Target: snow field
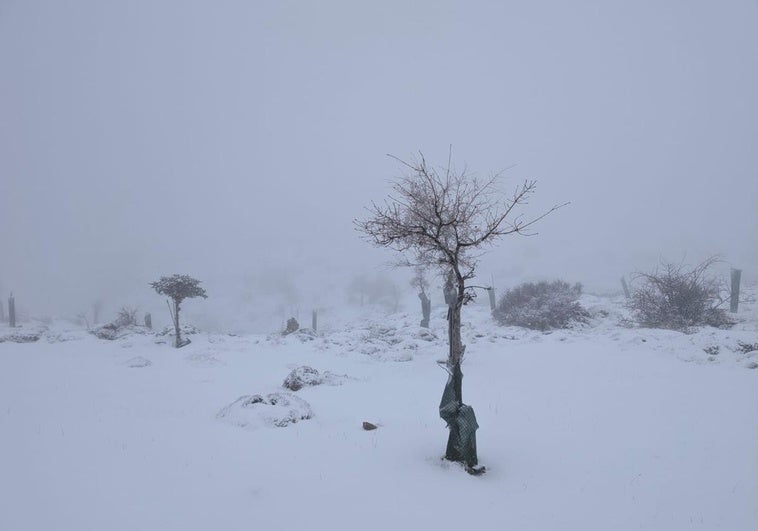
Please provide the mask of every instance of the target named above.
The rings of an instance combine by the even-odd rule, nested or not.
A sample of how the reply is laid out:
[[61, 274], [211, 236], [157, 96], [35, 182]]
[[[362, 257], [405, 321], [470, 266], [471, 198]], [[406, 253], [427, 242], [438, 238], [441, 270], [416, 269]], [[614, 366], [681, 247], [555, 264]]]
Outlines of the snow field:
[[[446, 355], [443, 312], [432, 311], [432, 336], [418, 330], [416, 313], [387, 316], [365, 315], [312, 337], [194, 335], [192, 344], [177, 351], [147, 335], [130, 335], [114, 342], [66, 331], [67, 342], [0, 343], [0, 530], [261, 529], [461, 529], [727, 529], [736, 531], [758, 529], [758, 371], [746, 368], [755, 357], [730, 350], [737, 340], [758, 342], [754, 313], [731, 331], [704, 329], [693, 335], [618, 327], [618, 301], [586, 300], [606, 310], [591, 326], [546, 334], [496, 326], [482, 305], [464, 308], [464, 399], [477, 413], [479, 458], [489, 471], [483, 477], [470, 477], [458, 465], [442, 461], [448, 431], [436, 411], [447, 375], [435, 363]], [[279, 429], [262, 422], [242, 428], [217, 418], [217, 413], [243, 395], [289, 392], [280, 386], [291, 370], [303, 365], [349, 377], [340, 384], [305, 387], [293, 394], [310, 404], [314, 417]], [[364, 419], [380, 426], [371, 433], [360, 429]], [[718, 355], [708, 355], [703, 347], [720, 344]]]

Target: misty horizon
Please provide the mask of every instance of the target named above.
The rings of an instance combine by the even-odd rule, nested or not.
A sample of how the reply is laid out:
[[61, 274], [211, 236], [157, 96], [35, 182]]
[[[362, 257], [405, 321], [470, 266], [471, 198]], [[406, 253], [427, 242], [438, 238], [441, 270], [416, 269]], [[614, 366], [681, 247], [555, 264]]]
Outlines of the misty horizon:
[[532, 202], [518, 213], [533, 218], [558, 203], [571, 202], [537, 224], [535, 237], [503, 237], [483, 256], [475, 281], [505, 289], [527, 279], [560, 278], [600, 292], [620, 291], [619, 277], [669, 261], [695, 264], [714, 254], [723, 258], [719, 275], [736, 266], [750, 283], [758, 266], [758, 148], [758, 69], [758, 2], [599, 3], [404, 3], [190, 2], [152, 2], [107, 5], [92, 1], [30, 3], [13, 0], [0, 3], [0, 250], [0, 300], [14, 292], [21, 310], [33, 315], [77, 315], [101, 299], [110, 313], [126, 304], [163, 312], [165, 303], [147, 284], [165, 274], [188, 273], [202, 280], [211, 298], [188, 304], [188, 313], [215, 315], [218, 325], [238, 307], [298, 292], [291, 304], [306, 314], [313, 307], [345, 303], [347, 285], [359, 275], [389, 277], [411, 301], [410, 272], [390, 269], [391, 253], [362, 241], [353, 224], [373, 201], [383, 201], [403, 167], [386, 154], [408, 159], [420, 151], [435, 165], [445, 165], [451, 145], [453, 164], [483, 176], [500, 172], [505, 195], [526, 178], [539, 182]]

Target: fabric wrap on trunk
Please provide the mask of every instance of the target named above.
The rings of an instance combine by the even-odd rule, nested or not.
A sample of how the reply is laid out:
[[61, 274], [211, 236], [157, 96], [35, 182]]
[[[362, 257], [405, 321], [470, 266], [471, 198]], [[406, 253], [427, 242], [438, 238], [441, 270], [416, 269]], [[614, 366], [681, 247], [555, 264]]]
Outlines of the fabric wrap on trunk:
[[464, 404], [460, 401], [461, 391], [462, 374], [459, 363], [453, 369], [445, 386], [439, 408], [440, 417], [446, 422], [450, 431], [445, 458], [449, 460], [464, 462], [467, 466], [472, 467], [478, 464], [476, 444], [476, 431], [479, 427], [472, 407]]

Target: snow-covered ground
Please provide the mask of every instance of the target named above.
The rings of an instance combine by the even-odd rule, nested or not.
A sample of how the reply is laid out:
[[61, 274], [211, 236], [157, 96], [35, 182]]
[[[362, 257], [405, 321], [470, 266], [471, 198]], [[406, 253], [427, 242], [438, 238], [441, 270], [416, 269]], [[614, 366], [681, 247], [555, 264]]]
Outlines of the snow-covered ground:
[[[693, 529], [758, 530], [758, 351], [744, 352], [739, 343], [758, 343], [758, 305], [749, 292], [732, 330], [703, 329], [691, 334], [624, 327], [625, 312], [620, 299], [585, 296], [583, 302], [595, 315], [590, 325], [547, 334], [495, 325], [482, 304], [464, 308], [464, 400], [474, 407], [479, 422], [478, 453], [487, 474], [471, 477], [458, 466], [442, 460], [448, 433], [436, 410], [447, 376], [435, 362], [446, 355], [444, 309], [434, 308], [431, 331], [419, 329], [417, 312], [344, 316], [316, 334], [230, 336], [194, 334], [190, 345], [178, 350], [153, 334], [129, 333], [114, 341], [100, 340], [77, 327], [60, 322], [29, 324], [15, 330], [0, 329], [0, 530], [117, 530], [358, 529], [667, 530]], [[304, 365], [317, 369], [325, 381], [292, 392], [281, 386], [291, 370]], [[10, 334], [37, 335], [35, 343], [16, 343]], [[380, 426], [364, 432], [363, 420]]]

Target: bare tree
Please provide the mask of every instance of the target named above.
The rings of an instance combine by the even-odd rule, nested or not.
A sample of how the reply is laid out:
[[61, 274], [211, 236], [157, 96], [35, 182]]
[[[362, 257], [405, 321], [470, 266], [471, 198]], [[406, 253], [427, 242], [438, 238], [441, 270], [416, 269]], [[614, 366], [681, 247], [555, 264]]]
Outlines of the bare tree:
[[[422, 153], [407, 162], [390, 155], [404, 166], [403, 175], [392, 183], [392, 192], [383, 204], [372, 203], [368, 219], [354, 221], [357, 228], [374, 245], [394, 249], [404, 256], [405, 266], [420, 262], [438, 267], [447, 278], [446, 297], [449, 307], [449, 349], [447, 368], [451, 375], [457, 407], [463, 406], [462, 398], [460, 365], [466, 349], [461, 340], [461, 309], [473, 296], [472, 287], [466, 282], [474, 278], [478, 259], [484, 250], [500, 237], [512, 234], [531, 234], [530, 230], [535, 223], [563, 205], [556, 205], [537, 217], [526, 219], [520, 215], [514, 215], [516, 209], [526, 203], [535, 190], [536, 181], [528, 180], [517, 186], [511, 195], [504, 194], [498, 187], [499, 174], [481, 180], [465, 170], [458, 172], [451, 166], [450, 157], [446, 167], [438, 168], [428, 164]], [[449, 441], [447, 455], [448, 459], [470, 462], [459, 449], [452, 448]], [[448, 420], [452, 436], [453, 428]]]

